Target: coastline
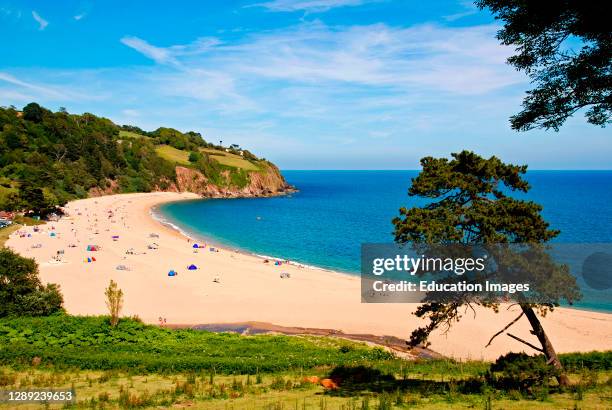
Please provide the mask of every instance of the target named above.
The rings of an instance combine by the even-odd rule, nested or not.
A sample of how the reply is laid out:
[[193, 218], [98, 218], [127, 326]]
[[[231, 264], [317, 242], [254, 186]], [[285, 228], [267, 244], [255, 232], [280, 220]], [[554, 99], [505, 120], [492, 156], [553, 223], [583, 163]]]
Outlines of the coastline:
[[[164, 226], [175, 231], [186, 239], [197, 242], [203, 242], [214, 247], [227, 251], [232, 252], [259, 259], [263, 262], [265, 260], [283, 262], [298, 267], [311, 269], [340, 275], [344, 275], [352, 278], [356, 277], [360, 274], [353, 272], [347, 272], [295, 261], [278, 256], [262, 254], [235, 246], [228, 245], [217, 239], [205, 235], [187, 231], [179, 226], [168, 220], [164, 217], [159, 209], [159, 205], [166, 205], [177, 201], [170, 201], [150, 206], [149, 213], [152, 219]], [[218, 200], [223, 198], [214, 198]]]
[[[289, 264], [278, 266], [264, 263], [261, 256], [216, 246], [220, 252], [211, 252], [206, 248], [195, 255], [187, 236], [170, 225], [154, 218], [154, 208], [162, 203], [199, 198], [191, 194], [163, 193], [113, 195], [74, 201], [66, 206], [71, 217], [43, 226], [43, 232], [34, 234], [30, 226], [19, 231], [30, 233], [32, 237], [13, 235], [6, 244], [25, 256], [34, 257], [39, 262], [42, 281], [59, 283], [64, 294], [68, 313], [85, 315], [106, 314], [103, 291], [110, 279], [117, 281], [125, 294], [124, 316], [138, 315], [146, 323], [158, 323], [159, 317], [166, 318], [168, 325], [196, 325], [210, 323], [268, 322], [281, 326], [334, 329], [347, 333], [367, 333], [407, 338], [412, 330], [423, 322], [413, 315], [416, 305], [394, 304], [375, 305], [360, 303], [360, 281], [357, 276], [313, 267]], [[489, 338], [516, 316], [515, 310], [502, 308], [499, 314], [480, 309], [475, 319], [467, 312], [461, 324], [446, 334], [439, 332], [433, 335], [431, 349], [446, 355], [464, 359], [493, 359], [509, 351], [524, 351], [525, 346], [505, 336], [498, 337], [489, 348], [484, 348]], [[612, 314], [568, 308], [558, 308], [542, 321], [559, 352], [602, 350], [610, 349], [612, 337]], [[65, 249], [67, 263], [51, 265], [48, 261], [59, 248]], [[158, 233], [159, 250], [145, 251], [152, 232]], [[528, 334], [526, 323], [518, 322], [513, 329], [517, 334]], [[84, 248], [90, 241], [102, 247], [99, 252], [86, 252]], [[95, 253], [97, 261], [92, 263], [83, 263], [83, 258]], [[193, 271], [185, 270], [189, 263], [196, 263], [200, 269]], [[176, 269], [180, 274], [175, 277], [167, 277], [168, 269]], [[138, 255], [125, 255], [125, 249], [138, 249]], [[119, 264], [129, 265], [130, 271], [115, 270]], [[290, 278], [281, 278], [280, 273], [290, 273]], [[42, 248], [31, 248], [35, 243], [42, 243]], [[120, 237], [115, 241], [110, 237], [117, 233]], [[67, 246], [76, 241], [77, 246], [73, 248]], [[50, 237], [51, 230], [57, 233], [56, 237]], [[109, 209], [115, 218], [108, 218]]]

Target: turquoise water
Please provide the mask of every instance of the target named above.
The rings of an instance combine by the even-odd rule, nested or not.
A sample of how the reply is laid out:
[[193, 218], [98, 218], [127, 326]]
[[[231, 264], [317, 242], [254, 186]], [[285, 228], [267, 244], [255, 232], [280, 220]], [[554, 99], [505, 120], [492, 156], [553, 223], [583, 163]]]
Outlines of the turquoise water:
[[[189, 233], [208, 238], [217, 243], [259, 254], [288, 259], [302, 263], [347, 272], [358, 273], [360, 269], [360, 244], [365, 243], [383, 243], [393, 241], [391, 219], [398, 214], [398, 208], [402, 206], [410, 207], [419, 204], [419, 200], [407, 196], [406, 192], [417, 171], [283, 171], [287, 181], [299, 188], [299, 192], [287, 197], [244, 199], [220, 199], [187, 201], [163, 205], [160, 210], [165, 218]], [[566, 243], [612, 242], [612, 171], [530, 171], [527, 177], [533, 188], [525, 197], [543, 205], [543, 214], [553, 228], [563, 231], [556, 241]], [[612, 302], [607, 295], [591, 295], [587, 292], [580, 306], [593, 309], [612, 310]]]

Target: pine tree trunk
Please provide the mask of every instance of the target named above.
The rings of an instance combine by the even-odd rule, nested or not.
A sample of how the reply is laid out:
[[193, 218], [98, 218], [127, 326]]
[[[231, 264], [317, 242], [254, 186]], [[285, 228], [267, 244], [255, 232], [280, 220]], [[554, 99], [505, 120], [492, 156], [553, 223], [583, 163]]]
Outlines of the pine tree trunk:
[[538, 339], [542, 347], [543, 352], [549, 364], [559, 370], [559, 376], [556, 377], [561, 386], [569, 386], [569, 380], [557, 355], [552, 344], [548, 338], [540, 321], [531, 306], [524, 304], [520, 304], [521, 308], [532, 327], [532, 332]]

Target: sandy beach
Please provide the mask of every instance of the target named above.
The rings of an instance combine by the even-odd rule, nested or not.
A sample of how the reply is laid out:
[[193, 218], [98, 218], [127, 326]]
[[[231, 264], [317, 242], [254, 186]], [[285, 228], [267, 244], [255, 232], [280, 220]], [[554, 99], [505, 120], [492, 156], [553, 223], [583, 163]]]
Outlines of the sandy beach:
[[[38, 233], [31, 227], [26, 227], [14, 233], [6, 244], [22, 255], [35, 258], [39, 264], [42, 281], [60, 284], [68, 313], [82, 315], [106, 314], [104, 290], [112, 278], [124, 291], [124, 316], [136, 315], [146, 322], [156, 324], [162, 316], [168, 325], [242, 322], [249, 321], [269, 322], [277, 325], [335, 329], [350, 333], [368, 333], [406, 338], [421, 321], [412, 314], [417, 305], [405, 304], [361, 304], [360, 299], [360, 281], [358, 277], [306, 267], [287, 264], [277, 266], [258, 257], [222, 248], [212, 253], [209, 245], [194, 253], [193, 242], [177, 231], [156, 221], [151, 215], [151, 208], [163, 202], [197, 198], [191, 194], [165, 193], [146, 193], [105, 196], [71, 202], [66, 207], [68, 217], [39, 226]], [[498, 337], [490, 347], [484, 348], [490, 337], [518, 314], [515, 307], [496, 314], [490, 311], [466, 312], [461, 323], [446, 334], [439, 332], [432, 337], [432, 349], [443, 354], [464, 359], [492, 359], [508, 351], [522, 351], [529, 348], [504, 335]], [[605, 350], [612, 348], [612, 314], [560, 308], [542, 321], [558, 352]], [[521, 320], [511, 332], [535, 343], [535, 337], [529, 336], [527, 320]], [[168, 277], [169, 270], [175, 270], [179, 275]], [[87, 251], [87, 245], [92, 245], [99, 250]], [[190, 264], [197, 265], [197, 270], [187, 270]], [[54, 260], [61, 251], [61, 264]]]

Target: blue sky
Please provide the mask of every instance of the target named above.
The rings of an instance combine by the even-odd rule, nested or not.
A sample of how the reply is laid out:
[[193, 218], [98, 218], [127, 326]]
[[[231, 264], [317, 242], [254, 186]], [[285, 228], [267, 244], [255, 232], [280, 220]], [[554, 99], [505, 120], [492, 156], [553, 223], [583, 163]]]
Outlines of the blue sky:
[[612, 137], [609, 130], [587, 125], [581, 114], [567, 122], [560, 132], [533, 131], [521, 134], [511, 130], [507, 118], [518, 111], [524, 91], [530, 86], [527, 77], [504, 63], [513, 50], [500, 46], [494, 36], [499, 26], [488, 13], [479, 11], [468, 1], [323, 0], [159, 1], [0, 1], [0, 105], [22, 106], [33, 100], [55, 110], [62, 106], [75, 113], [90, 112], [110, 118], [120, 124], [132, 124], [151, 130], [163, 125], [201, 132], [207, 140], [239, 144], [277, 163], [283, 169], [417, 169], [419, 158], [427, 155], [442, 156], [465, 148], [487, 155], [497, 155], [507, 161], [529, 164], [532, 169], [612, 169]]

